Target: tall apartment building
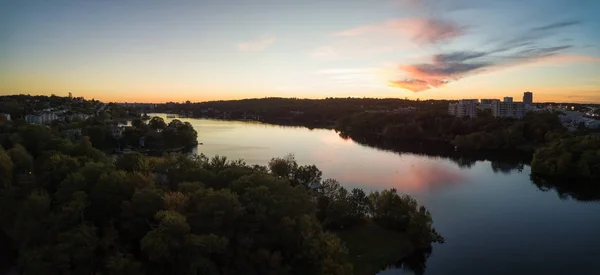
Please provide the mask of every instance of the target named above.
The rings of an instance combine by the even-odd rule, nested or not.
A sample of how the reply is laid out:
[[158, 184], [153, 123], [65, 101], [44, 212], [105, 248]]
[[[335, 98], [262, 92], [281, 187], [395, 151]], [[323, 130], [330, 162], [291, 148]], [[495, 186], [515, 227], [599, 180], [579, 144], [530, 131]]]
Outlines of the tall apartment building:
[[506, 97], [504, 102], [497, 101], [492, 103], [492, 112], [494, 117], [509, 118], [514, 118], [519, 119], [523, 118], [526, 112], [525, 109], [525, 104], [521, 102], [512, 102], [512, 98], [509, 100], [507, 100], [506, 101]]
[[529, 92], [525, 92], [523, 98], [523, 103], [526, 105], [532, 105], [533, 103], [533, 93], [528, 91]]
[[457, 103], [453, 103], [449, 104], [449, 114], [458, 117], [476, 117], [477, 113], [478, 100], [476, 99], [462, 99], [464, 100], [459, 100], [459, 102]]
[[493, 102], [500, 102], [500, 100], [498, 99], [481, 99], [481, 103], [478, 105], [478, 109], [483, 110], [490, 109], [491, 111]]

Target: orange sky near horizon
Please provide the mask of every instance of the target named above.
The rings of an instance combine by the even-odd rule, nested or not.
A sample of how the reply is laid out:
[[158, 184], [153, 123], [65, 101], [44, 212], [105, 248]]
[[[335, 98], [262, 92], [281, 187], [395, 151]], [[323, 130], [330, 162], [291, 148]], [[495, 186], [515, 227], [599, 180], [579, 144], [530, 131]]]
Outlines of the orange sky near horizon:
[[[7, 1], [0, 3], [0, 94], [76, 95], [108, 102], [191, 102], [271, 97], [304, 98], [350, 97], [428, 99], [501, 98], [508, 96], [521, 100], [524, 91], [532, 91], [536, 102], [600, 103], [600, 19], [590, 5], [573, 5], [567, 0], [525, 0], [521, 1], [465, 0], [446, 1], [424, 0], [387, 0], [375, 2], [348, 0], [342, 8], [335, 0], [311, 0], [300, 2], [274, 2], [270, 0], [257, 0], [251, 4], [241, 0], [234, 0], [230, 3], [214, 0], [164, 2], [151, 0], [142, 2], [124, 0], [118, 3], [102, 1]], [[600, 2], [589, 2], [600, 9]]]

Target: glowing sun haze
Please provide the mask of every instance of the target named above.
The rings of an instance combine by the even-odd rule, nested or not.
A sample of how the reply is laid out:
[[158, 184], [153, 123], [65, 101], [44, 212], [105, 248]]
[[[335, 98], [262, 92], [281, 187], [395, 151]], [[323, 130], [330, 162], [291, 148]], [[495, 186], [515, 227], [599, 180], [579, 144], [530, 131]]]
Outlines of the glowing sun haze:
[[198, 101], [272, 96], [310, 98], [339, 97], [387, 97], [436, 99], [521, 97], [524, 91], [534, 91], [535, 101], [600, 102], [600, 16], [600, 1], [594, 0], [346, 0], [273, 0], [117, 1], [30, 0], [0, 2], [0, 94], [72, 94], [107, 101], [132, 102]]

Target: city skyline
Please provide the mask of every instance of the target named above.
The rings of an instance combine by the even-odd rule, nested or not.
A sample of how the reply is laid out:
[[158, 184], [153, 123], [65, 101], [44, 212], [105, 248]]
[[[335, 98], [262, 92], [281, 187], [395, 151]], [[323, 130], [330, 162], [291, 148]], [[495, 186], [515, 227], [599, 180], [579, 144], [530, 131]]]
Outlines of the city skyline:
[[0, 94], [65, 95], [71, 92], [76, 96], [116, 102], [137, 102], [198, 101], [272, 97], [320, 98], [331, 97], [366, 97], [424, 99], [499, 98], [508, 96], [520, 99], [527, 90], [534, 93], [536, 102], [600, 103], [600, 20], [594, 13], [600, 6], [597, 1], [535, 0], [514, 1], [468, 0], [443, 1], [437, 0], [388, 0], [371, 3], [367, 1], [289, 1], [257, 0], [250, 3], [239, 0], [223, 1], [175, 1], [171, 3], [160, 1], [59, 1], [3, 1], [0, 6]]

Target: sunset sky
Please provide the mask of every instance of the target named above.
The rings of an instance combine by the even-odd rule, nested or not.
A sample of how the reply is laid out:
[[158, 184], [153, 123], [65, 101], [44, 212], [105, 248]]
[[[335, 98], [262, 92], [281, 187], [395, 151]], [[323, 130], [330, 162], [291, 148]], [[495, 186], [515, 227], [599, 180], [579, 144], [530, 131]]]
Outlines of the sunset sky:
[[69, 94], [108, 101], [129, 102], [197, 101], [264, 97], [269, 96], [311, 98], [338, 97], [394, 97], [416, 99], [498, 98], [510, 96], [520, 99], [524, 91], [533, 91], [535, 101], [600, 102], [600, 0], [411, 0], [198, 0], [194, 1], [58, 0], [33, 1], [27, 0], [0, 0], [0, 94]]

